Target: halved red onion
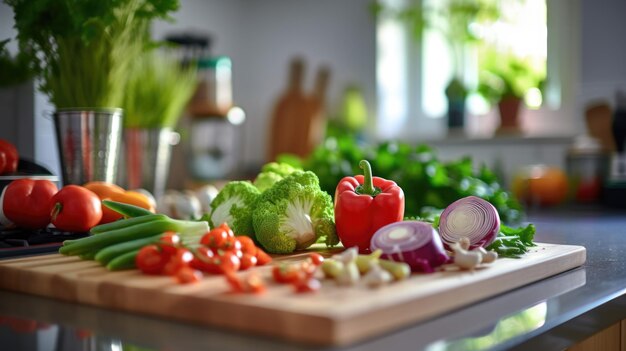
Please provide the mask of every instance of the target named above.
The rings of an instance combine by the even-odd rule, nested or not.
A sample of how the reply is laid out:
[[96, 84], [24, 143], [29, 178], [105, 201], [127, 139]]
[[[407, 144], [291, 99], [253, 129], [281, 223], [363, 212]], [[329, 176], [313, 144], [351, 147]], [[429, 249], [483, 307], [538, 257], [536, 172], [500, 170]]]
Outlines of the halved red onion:
[[447, 262], [449, 258], [444, 249], [441, 239], [437, 232], [430, 223], [415, 221], [404, 221], [393, 223], [385, 226], [376, 231], [371, 240], [370, 246], [371, 250], [381, 249], [383, 253], [381, 258], [399, 262], [404, 262], [408, 264], [413, 272], [424, 272], [428, 273], [433, 272], [435, 268]]
[[458, 242], [461, 238], [466, 237], [470, 240], [470, 250], [479, 247], [486, 247], [494, 241], [500, 229], [500, 220], [499, 215], [495, 207], [490, 203], [478, 197], [470, 196], [458, 200], [448, 206], [441, 214], [439, 224], [439, 233], [443, 242], [447, 249], [450, 249], [449, 245]]

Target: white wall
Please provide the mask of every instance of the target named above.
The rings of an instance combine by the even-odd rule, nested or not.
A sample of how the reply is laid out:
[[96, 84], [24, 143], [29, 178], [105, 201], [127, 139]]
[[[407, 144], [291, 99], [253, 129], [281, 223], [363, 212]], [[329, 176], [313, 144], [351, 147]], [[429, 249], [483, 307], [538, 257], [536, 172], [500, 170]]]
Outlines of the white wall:
[[308, 89], [312, 89], [314, 74], [320, 65], [328, 64], [332, 71], [328, 94], [330, 110], [337, 105], [344, 87], [350, 83], [361, 85], [370, 112], [375, 112], [376, 89], [375, 84], [375, 22], [368, 10], [369, 0], [320, 0], [316, 1], [302, 0], [255, 0], [213, 1], [183, 0], [181, 9], [175, 16], [176, 24], [158, 23], [153, 27], [156, 38], [162, 38], [167, 31], [194, 28], [208, 31], [216, 38], [212, 53], [231, 56], [233, 63], [233, 86], [235, 102], [246, 110], [248, 119], [244, 125], [244, 162], [257, 164], [263, 162], [270, 116], [273, 105], [286, 85], [288, 61], [296, 55], [304, 57], [307, 63], [305, 83]]

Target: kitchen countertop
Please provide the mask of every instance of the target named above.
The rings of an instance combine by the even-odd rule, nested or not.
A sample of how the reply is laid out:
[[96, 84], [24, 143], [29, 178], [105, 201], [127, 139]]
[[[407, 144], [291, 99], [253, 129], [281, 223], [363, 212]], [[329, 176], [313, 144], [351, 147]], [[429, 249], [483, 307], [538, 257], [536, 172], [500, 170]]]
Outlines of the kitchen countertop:
[[[569, 209], [531, 212], [529, 218], [537, 227], [536, 242], [581, 245], [587, 247], [587, 262], [584, 266], [508, 292], [434, 319], [411, 326], [343, 349], [347, 350], [412, 350], [423, 349], [431, 351], [449, 350], [520, 349], [561, 350], [588, 337], [626, 317], [626, 258], [622, 248], [626, 246], [626, 212], [610, 211], [592, 208], [567, 208]], [[0, 291], [0, 344], [11, 350], [90, 350], [95, 349], [126, 350], [128, 345], [157, 350], [240, 350], [244, 349], [265, 350], [311, 350], [315, 348], [301, 345], [282, 343], [276, 340], [138, 315], [57, 301], [39, 297]]]

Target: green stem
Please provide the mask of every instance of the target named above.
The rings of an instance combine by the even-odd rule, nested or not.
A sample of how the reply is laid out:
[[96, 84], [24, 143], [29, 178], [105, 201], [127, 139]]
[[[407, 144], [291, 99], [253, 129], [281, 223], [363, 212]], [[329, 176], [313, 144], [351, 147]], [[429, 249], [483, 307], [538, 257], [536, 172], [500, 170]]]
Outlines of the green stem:
[[364, 179], [363, 184], [356, 188], [356, 192], [361, 195], [369, 195], [374, 196], [378, 195], [381, 191], [380, 189], [374, 186], [372, 172], [370, 163], [366, 160], [360, 160], [359, 166], [364, 172]]
[[62, 210], [63, 206], [62, 204], [57, 202], [54, 206], [51, 212], [51, 220], [54, 221], [55, 221], [57, 217]]

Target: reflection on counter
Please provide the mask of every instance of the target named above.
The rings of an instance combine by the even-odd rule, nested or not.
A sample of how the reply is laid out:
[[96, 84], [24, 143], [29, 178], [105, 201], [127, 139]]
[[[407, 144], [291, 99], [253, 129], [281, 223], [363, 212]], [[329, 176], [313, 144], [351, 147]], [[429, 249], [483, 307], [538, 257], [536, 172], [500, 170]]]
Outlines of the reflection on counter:
[[519, 313], [504, 318], [490, 328], [486, 329], [486, 334], [474, 337], [470, 337], [448, 343], [441, 349], [452, 350], [481, 350], [488, 349], [523, 334], [536, 330], [545, 324], [547, 313], [547, 302], [542, 302]]

